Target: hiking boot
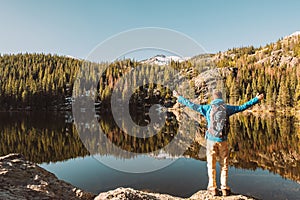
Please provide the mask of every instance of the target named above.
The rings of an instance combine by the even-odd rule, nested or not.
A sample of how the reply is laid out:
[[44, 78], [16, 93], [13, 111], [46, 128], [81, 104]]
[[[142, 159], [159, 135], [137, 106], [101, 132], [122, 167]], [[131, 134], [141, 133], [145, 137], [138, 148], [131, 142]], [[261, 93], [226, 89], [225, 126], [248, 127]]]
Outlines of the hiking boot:
[[222, 189], [222, 196], [229, 196], [231, 194], [231, 190], [229, 189]]
[[211, 194], [213, 196], [218, 196], [218, 189], [216, 188], [214, 189], [208, 189], [209, 194]]

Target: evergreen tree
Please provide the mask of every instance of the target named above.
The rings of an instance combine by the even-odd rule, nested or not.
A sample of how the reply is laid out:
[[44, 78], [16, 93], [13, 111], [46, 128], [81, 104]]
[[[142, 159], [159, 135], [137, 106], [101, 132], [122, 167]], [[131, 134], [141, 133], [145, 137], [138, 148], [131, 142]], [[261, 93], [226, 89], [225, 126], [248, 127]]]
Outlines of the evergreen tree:
[[289, 89], [288, 89], [284, 79], [282, 79], [281, 83], [280, 81], [280, 85], [277, 101], [277, 105], [284, 108], [287, 107], [291, 106], [290, 105], [291, 100], [290, 97], [289, 93]]
[[295, 91], [294, 101], [294, 103], [295, 101], [294, 106], [297, 106], [299, 109], [300, 105], [300, 82], [299, 80]]

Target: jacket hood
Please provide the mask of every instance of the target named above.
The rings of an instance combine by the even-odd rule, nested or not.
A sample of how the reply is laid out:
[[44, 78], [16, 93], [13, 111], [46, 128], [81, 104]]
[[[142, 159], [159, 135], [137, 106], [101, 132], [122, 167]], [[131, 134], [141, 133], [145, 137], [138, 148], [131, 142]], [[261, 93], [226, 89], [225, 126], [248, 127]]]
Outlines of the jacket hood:
[[225, 101], [222, 99], [215, 99], [210, 103], [213, 104], [223, 103]]

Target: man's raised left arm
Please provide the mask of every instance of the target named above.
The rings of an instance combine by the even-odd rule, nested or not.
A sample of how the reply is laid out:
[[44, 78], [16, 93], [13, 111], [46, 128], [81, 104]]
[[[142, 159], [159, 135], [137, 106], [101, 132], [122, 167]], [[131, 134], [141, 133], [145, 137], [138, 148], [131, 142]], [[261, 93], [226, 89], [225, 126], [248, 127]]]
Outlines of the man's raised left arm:
[[264, 95], [262, 94], [257, 94], [256, 97], [247, 102], [242, 105], [238, 106], [227, 105], [228, 113], [230, 115], [240, 112], [241, 112], [251, 107], [261, 101], [264, 97]]

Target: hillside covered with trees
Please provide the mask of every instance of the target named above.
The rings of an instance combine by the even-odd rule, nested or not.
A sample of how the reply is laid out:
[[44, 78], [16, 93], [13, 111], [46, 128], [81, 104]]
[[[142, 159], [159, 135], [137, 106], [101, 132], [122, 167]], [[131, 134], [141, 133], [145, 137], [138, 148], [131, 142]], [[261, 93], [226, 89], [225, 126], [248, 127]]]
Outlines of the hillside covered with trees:
[[[226, 100], [232, 103], [241, 103], [254, 96], [258, 92], [264, 92], [266, 97], [262, 105], [269, 109], [295, 109], [300, 107], [300, 35], [294, 35], [283, 38], [274, 43], [269, 44], [263, 47], [256, 48], [252, 47], [234, 48], [227, 51], [209, 55], [210, 59], [210, 65], [219, 68], [235, 68], [236, 72], [224, 77], [226, 89]], [[72, 96], [74, 83], [79, 73], [84, 61], [67, 57], [55, 55], [35, 54], [27, 54], [7, 55], [0, 55], [0, 100], [1, 110], [66, 110], [70, 109], [70, 103], [65, 100]], [[108, 68], [100, 77], [97, 87], [97, 96], [96, 101], [103, 103], [108, 102], [112, 90], [119, 79], [126, 73], [130, 72], [134, 68], [140, 65], [138, 61], [126, 60], [118, 60], [109, 64]], [[143, 99], [152, 99], [163, 104], [173, 104], [174, 100], [168, 89], [154, 84], [149, 84], [140, 87], [134, 97], [135, 102], [139, 102]], [[186, 75], [189, 80], [199, 74], [204, 67], [202, 62], [198, 62], [204, 57], [200, 55], [184, 62], [171, 62], [170, 64], [174, 69], [179, 70], [182, 75]], [[157, 72], [150, 66], [145, 66], [145, 70], [133, 76], [141, 79], [157, 75]], [[128, 84], [134, 84], [136, 80], [132, 80], [132, 82], [123, 82], [124, 93]], [[94, 74], [88, 74], [92, 79], [98, 76]], [[100, 68], [103, 64], [94, 64], [93, 66]], [[86, 91], [90, 88], [84, 88]]]
[[64, 104], [65, 100], [65, 96], [71, 95], [72, 84], [74, 81], [80, 64], [79, 60], [72, 59], [55, 55], [33, 54], [19, 54], [15, 55], [4, 55], [0, 56], [0, 72], [1, 76], [0, 85], [0, 100], [1, 110], [31, 109], [38, 110], [55, 110], [60, 108], [57, 106]]
[[238, 48], [231, 49], [226, 52], [217, 54], [212, 58], [219, 68], [230, 67], [238, 68], [236, 77], [227, 77], [226, 82], [226, 86], [229, 96], [233, 96], [237, 97], [235, 101], [240, 103], [244, 102], [258, 92], [263, 92], [265, 95], [264, 105], [269, 109], [276, 109], [299, 108], [300, 104], [300, 35], [296, 35], [292, 36], [286, 37], [274, 43], [269, 44], [264, 47], [256, 48], [252, 47]]

